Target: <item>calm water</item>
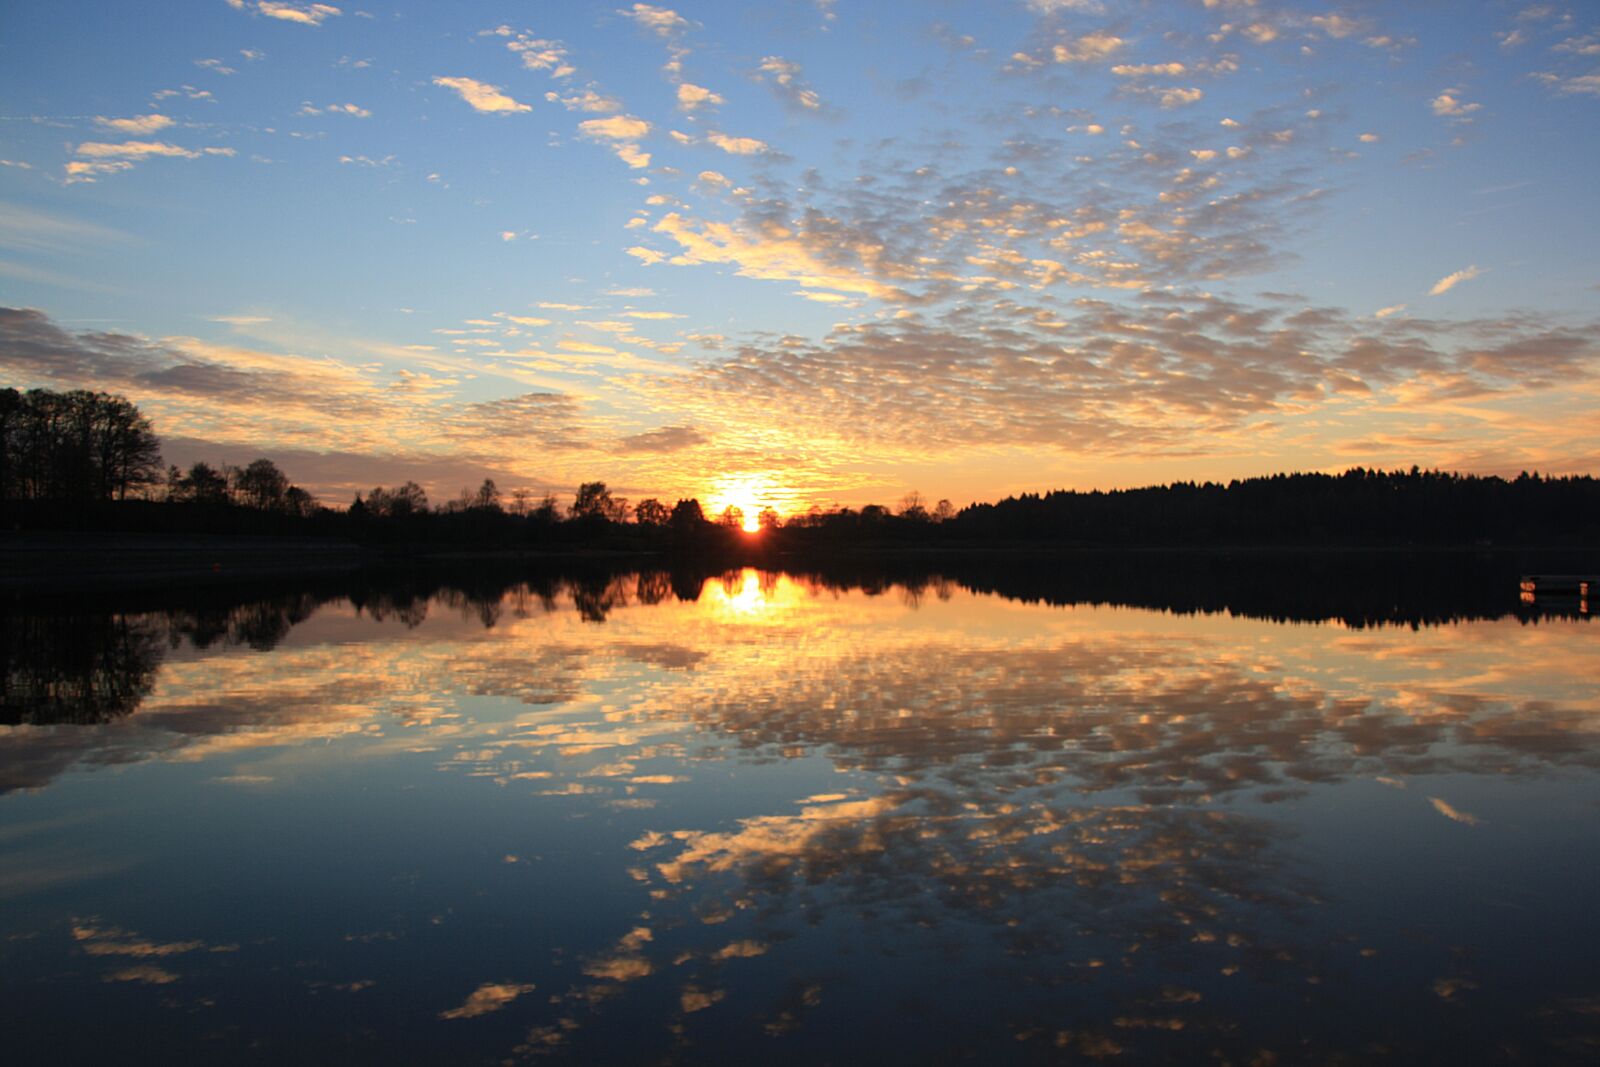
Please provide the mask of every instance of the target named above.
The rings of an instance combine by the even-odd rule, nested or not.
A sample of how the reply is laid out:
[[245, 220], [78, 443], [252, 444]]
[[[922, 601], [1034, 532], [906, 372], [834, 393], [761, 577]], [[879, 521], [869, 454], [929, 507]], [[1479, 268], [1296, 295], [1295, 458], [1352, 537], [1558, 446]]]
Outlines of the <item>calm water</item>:
[[445, 588], [313, 592], [240, 603], [14, 610], [6, 616], [0, 762], [0, 991], [7, 1062], [606, 1062], [1594, 1062], [1600, 1035], [1600, 626], [1571, 612], [1466, 611], [1441, 624], [1298, 621], [1129, 606], [1028, 602], [946, 581], [836, 583], [748, 570], [705, 579], [657, 574]]

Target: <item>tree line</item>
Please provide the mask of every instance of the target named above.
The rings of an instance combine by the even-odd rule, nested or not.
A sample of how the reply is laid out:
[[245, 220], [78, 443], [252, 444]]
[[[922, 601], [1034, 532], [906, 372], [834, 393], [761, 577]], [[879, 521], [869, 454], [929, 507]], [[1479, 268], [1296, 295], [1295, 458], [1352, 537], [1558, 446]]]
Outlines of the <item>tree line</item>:
[[357, 494], [347, 508], [323, 507], [265, 457], [240, 467], [195, 463], [186, 471], [162, 465], [160, 444], [148, 420], [124, 397], [98, 392], [0, 389], [0, 497], [12, 527], [76, 521], [80, 527], [147, 531], [300, 534], [380, 544], [543, 545], [653, 551], [686, 548], [752, 556], [869, 547], [973, 548], [1003, 544], [1097, 548], [1174, 547], [1600, 544], [1600, 481], [1589, 475], [1549, 477], [1525, 473], [1513, 479], [1422, 470], [1388, 471], [1354, 468], [1339, 474], [1297, 473], [1219, 482], [1184, 482], [1118, 491], [1028, 493], [957, 509], [946, 499], [930, 506], [920, 493], [910, 492], [895, 506], [813, 508], [787, 517], [763, 507], [755, 536], [744, 534], [745, 515], [734, 505], [708, 517], [698, 499], [628, 501], [599, 480], [581, 484], [566, 509], [550, 492], [537, 497], [525, 487], [504, 494], [491, 478], [436, 505], [414, 480]]

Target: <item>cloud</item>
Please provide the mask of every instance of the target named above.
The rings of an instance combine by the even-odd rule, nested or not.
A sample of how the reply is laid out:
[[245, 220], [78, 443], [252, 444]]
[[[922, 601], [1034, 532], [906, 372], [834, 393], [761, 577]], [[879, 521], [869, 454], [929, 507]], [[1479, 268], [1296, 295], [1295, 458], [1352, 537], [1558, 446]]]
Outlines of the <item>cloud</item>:
[[1162, 109], [1172, 109], [1196, 103], [1203, 98], [1203, 91], [1195, 87], [1134, 86], [1122, 90], [1126, 93], [1154, 98]]
[[759, 139], [748, 137], [732, 137], [716, 131], [706, 134], [707, 141], [727, 153], [739, 155], [749, 155], [769, 152], [769, 146]]
[[1484, 272], [1474, 265], [1452, 273], [1438, 280], [1429, 291], [1429, 295], [1436, 296], [1444, 294], [1460, 283], [1477, 278]]
[[492, 35], [512, 38], [506, 44], [507, 49], [518, 55], [525, 69], [548, 71], [552, 79], [566, 79], [576, 73], [576, 69], [568, 60], [568, 50], [561, 41], [539, 38], [527, 31], [515, 34], [505, 25], [492, 30], [480, 32], [480, 36]]
[[81, 182], [94, 182], [98, 176], [116, 173], [133, 169], [133, 164], [125, 161], [101, 163], [93, 163], [82, 161], [70, 161], [64, 165], [65, 183], [70, 184]]
[[350, 117], [361, 118], [371, 117], [372, 112], [353, 103], [337, 104], [330, 104], [322, 108], [318, 108], [306, 101], [297, 113], [306, 116], [315, 116], [325, 114], [341, 115]]
[[679, 107], [685, 111], [692, 111], [705, 106], [718, 106], [725, 102], [722, 96], [706, 88], [686, 82], [680, 82], [676, 94]]
[[1026, 6], [1031, 10], [1042, 15], [1052, 15], [1067, 11], [1089, 14], [1099, 14], [1104, 12], [1105, 8], [1101, 0], [1027, 0]]
[[1561, 95], [1579, 95], [1600, 96], [1600, 74], [1590, 74], [1577, 76], [1563, 77], [1547, 72], [1540, 72], [1532, 75], [1532, 77]]
[[454, 90], [469, 106], [480, 112], [505, 114], [532, 111], [530, 106], [519, 102], [502, 92], [498, 87], [466, 77], [440, 77], [433, 78], [433, 84]]
[[1386, 318], [1406, 310], [1407, 305], [1403, 304], [1398, 304], [1381, 308], [1374, 312], [1374, 317], [1380, 319]]
[[0, 201], [0, 248], [22, 251], [59, 254], [92, 250], [102, 251], [128, 241], [128, 235], [120, 231], [67, 216], [48, 213]]
[[342, 12], [338, 7], [321, 3], [293, 3], [280, 0], [257, 0], [253, 3], [248, 0], [227, 0], [228, 5], [237, 10], [251, 10], [262, 16], [309, 26], [320, 26], [327, 18], [339, 16]]
[[[150, 400], [159, 413], [181, 412], [190, 428], [210, 427], [234, 433], [272, 434], [272, 427], [311, 427], [333, 418], [354, 419], [381, 417], [395, 409], [365, 373], [338, 364], [209, 344], [194, 338], [154, 341], [129, 334], [95, 331], [69, 333], [36, 309], [0, 308], [0, 368], [17, 378], [59, 386], [108, 389], [128, 393], [138, 404]], [[313, 430], [308, 441], [323, 435]]]
[[120, 143], [86, 142], [77, 145], [76, 154], [92, 158], [144, 158], [153, 156], [187, 158], [197, 158], [202, 154], [198, 151], [184, 148], [166, 142], [129, 141]]
[[769, 85], [777, 97], [787, 104], [802, 111], [817, 112], [823, 110], [823, 104], [818, 93], [803, 80], [801, 65], [780, 57], [770, 55], [763, 58], [757, 70], [756, 79]]
[[439, 1013], [440, 1019], [453, 1019], [474, 1018], [500, 1010], [522, 995], [535, 989], [534, 984], [483, 983], [460, 1006]]
[[1459, 822], [1466, 825], [1473, 826], [1479, 825], [1480, 821], [1477, 817], [1457, 809], [1441, 798], [1429, 797], [1429, 803], [1438, 813], [1453, 821]]
[[645, 136], [651, 131], [651, 125], [648, 121], [627, 115], [616, 115], [608, 118], [584, 120], [579, 125], [579, 131], [583, 136], [595, 139], [618, 140], [636, 140]]
[[688, 21], [671, 9], [657, 7], [643, 3], [636, 3], [629, 9], [620, 10], [616, 13], [665, 38], [671, 38], [689, 27]]
[[83, 142], [76, 147], [75, 153], [86, 158], [70, 161], [64, 165], [65, 180], [67, 184], [95, 181], [98, 176], [130, 170], [136, 161], [152, 158], [171, 158], [194, 159], [204, 156], [234, 156], [235, 150], [228, 147], [213, 146], [191, 149], [165, 142], [136, 140], [116, 143], [100, 142]]
[[855, 293], [891, 301], [905, 300], [906, 294], [897, 287], [880, 282], [866, 272], [827, 258], [832, 250], [824, 236], [798, 233], [777, 222], [767, 222], [747, 228], [719, 222], [691, 220], [674, 211], [664, 216], [651, 231], [671, 238], [682, 248], [680, 253], [670, 257], [646, 248], [627, 250], [648, 264], [666, 259], [674, 265], [725, 263], [736, 265], [741, 276], [796, 282], [808, 287]]
[[1472, 114], [1482, 109], [1482, 104], [1466, 102], [1461, 98], [1461, 89], [1445, 89], [1429, 102], [1431, 110], [1434, 115], [1447, 118], [1460, 122], [1471, 121]]
[[1561, 53], [1584, 56], [1600, 56], [1600, 34], [1591, 34], [1580, 37], [1567, 38], [1550, 47], [1551, 51]]
[[1187, 68], [1180, 62], [1168, 62], [1153, 64], [1124, 64], [1113, 66], [1110, 71], [1117, 76], [1178, 76], [1184, 74]]
[[172, 126], [174, 121], [169, 117], [158, 113], [128, 118], [109, 118], [102, 116], [96, 116], [94, 121], [100, 125], [126, 135], [134, 136], [151, 134]]
[[688, 426], [670, 426], [638, 434], [623, 438], [621, 443], [624, 449], [631, 452], [643, 452], [670, 453], [705, 443], [708, 439], [697, 430]]
[[622, 107], [620, 101], [603, 95], [592, 89], [586, 89], [564, 97], [554, 91], [546, 93], [546, 99], [551, 102], [559, 102], [566, 110], [604, 114], [620, 111]]
[[1368, 27], [1364, 20], [1356, 19], [1335, 12], [1325, 15], [1312, 16], [1309, 20], [1310, 24], [1330, 37], [1337, 39], [1347, 38], [1367, 31]]
[[[1147, 292], [1129, 307], [1080, 297], [1070, 315], [1003, 301], [954, 309], [935, 318], [841, 325], [820, 342], [791, 338], [743, 346], [735, 358], [699, 365], [675, 380], [651, 384], [672, 408], [701, 411], [735, 409], [765, 395], [786, 397], [786, 430], [820, 451], [832, 440], [843, 455], [876, 448], [880, 455], [970, 454], [974, 441], [990, 448], [1043, 448], [1081, 455], [1142, 457], [1213, 454], [1228, 447], [1261, 447], [1260, 429], [1314, 406], [1342, 404], [1398, 416], [1399, 411], [1429, 411], [1471, 396], [1523, 394], [1582, 381], [1600, 367], [1600, 323], [1548, 330], [1518, 323], [1438, 323], [1416, 319], [1384, 320], [1301, 306], [1247, 305], [1213, 296]], [[753, 250], [733, 248], [703, 253], [745, 257], [750, 272], [780, 270]]]
[[579, 134], [587, 139], [609, 143], [615, 154], [632, 169], [643, 169], [650, 165], [651, 155], [640, 148], [635, 140], [649, 133], [651, 126], [649, 122], [630, 115], [614, 115], [607, 118], [586, 120], [579, 123]]
[[1051, 50], [1051, 57], [1058, 63], [1082, 63], [1102, 61], [1126, 46], [1127, 42], [1123, 38], [1102, 32], [1095, 32], [1075, 38], [1069, 38], [1054, 45]]

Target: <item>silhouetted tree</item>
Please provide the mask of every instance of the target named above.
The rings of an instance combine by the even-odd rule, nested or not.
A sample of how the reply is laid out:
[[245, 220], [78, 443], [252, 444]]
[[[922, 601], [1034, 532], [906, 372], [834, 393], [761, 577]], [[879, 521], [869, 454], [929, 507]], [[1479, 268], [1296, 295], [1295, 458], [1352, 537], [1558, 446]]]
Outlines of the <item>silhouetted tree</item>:
[[554, 494], [547, 493], [529, 514], [530, 519], [539, 525], [552, 525], [561, 519], [560, 504]]
[[159, 444], [147, 419], [125, 397], [80, 390], [62, 393], [36, 388], [23, 395], [14, 389], [0, 390], [0, 499], [79, 500], [125, 499], [129, 493], [158, 483], [162, 472]]
[[614, 504], [609, 490], [604, 482], [581, 483], [570, 511], [573, 517], [579, 519], [592, 518], [609, 519]]
[[708, 525], [698, 498], [679, 499], [672, 510], [670, 524], [677, 537], [692, 537], [700, 533], [703, 528]]
[[269, 459], [261, 458], [253, 461], [243, 468], [237, 468], [232, 471], [232, 486], [238, 500], [245, 505], [265, 510], [285, 510], [286, 496], [290, 486], [288, 477]]
[[284, 509], [288, 514], [300, 518], [305, 518], [311, 515], [318, 509], [314, 499], [310, 493], [299, 486], [292, 485], [285, 491], [284, 502]]
[[728, 505], [718, 517], [718, 524], [729, 529], [735, 529], [742, 528], [744, 520], [743, 509], [735, 505]]
[[204, 462], [195, 462], [180, 483], [181, 499], [193, 503], [209, 505], [223, 505], [231, 503], [227, 476]]
[[473, 507], [498, 510], [500, 506], [500, 494], [493, 479], [486, 477], [474, 496], [472, 503]]
[[758, 522], [761, 529], [766, 530], [777, 529], [781, 524], [781, 520], [776, 510], [768, 506], [762, 508], [758, 515]]
[[428, 505], [426, 494], [417, 483], [408, 480], [390, 491], [377, 486], [367, 494], [366, 509], [370, 515], [381, 518], [399, 518], [425, 514]]
[[636, 520], [640, 525], [655, 526], [665, 525], [671, 517], [671, 513], [667, 507], [654, 497], [639, 501], [634, 510]]

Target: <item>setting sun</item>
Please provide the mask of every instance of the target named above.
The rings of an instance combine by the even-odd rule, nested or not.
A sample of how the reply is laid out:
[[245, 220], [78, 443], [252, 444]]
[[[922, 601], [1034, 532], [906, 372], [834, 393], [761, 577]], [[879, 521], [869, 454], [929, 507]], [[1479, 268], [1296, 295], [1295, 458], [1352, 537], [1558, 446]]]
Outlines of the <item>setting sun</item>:
[[767, 508], [781, 514], [792, 509], [793, 491], [779, 484], [771, 475], [760, 473], [725, 476], [717, 480], [707, 498], [708, 504], [706, 511], [709, 518], [722, 521], [730, 508], [738, 510], [738, 523], [744, 532], [752, 535], [761, 531], [760, 515]]

